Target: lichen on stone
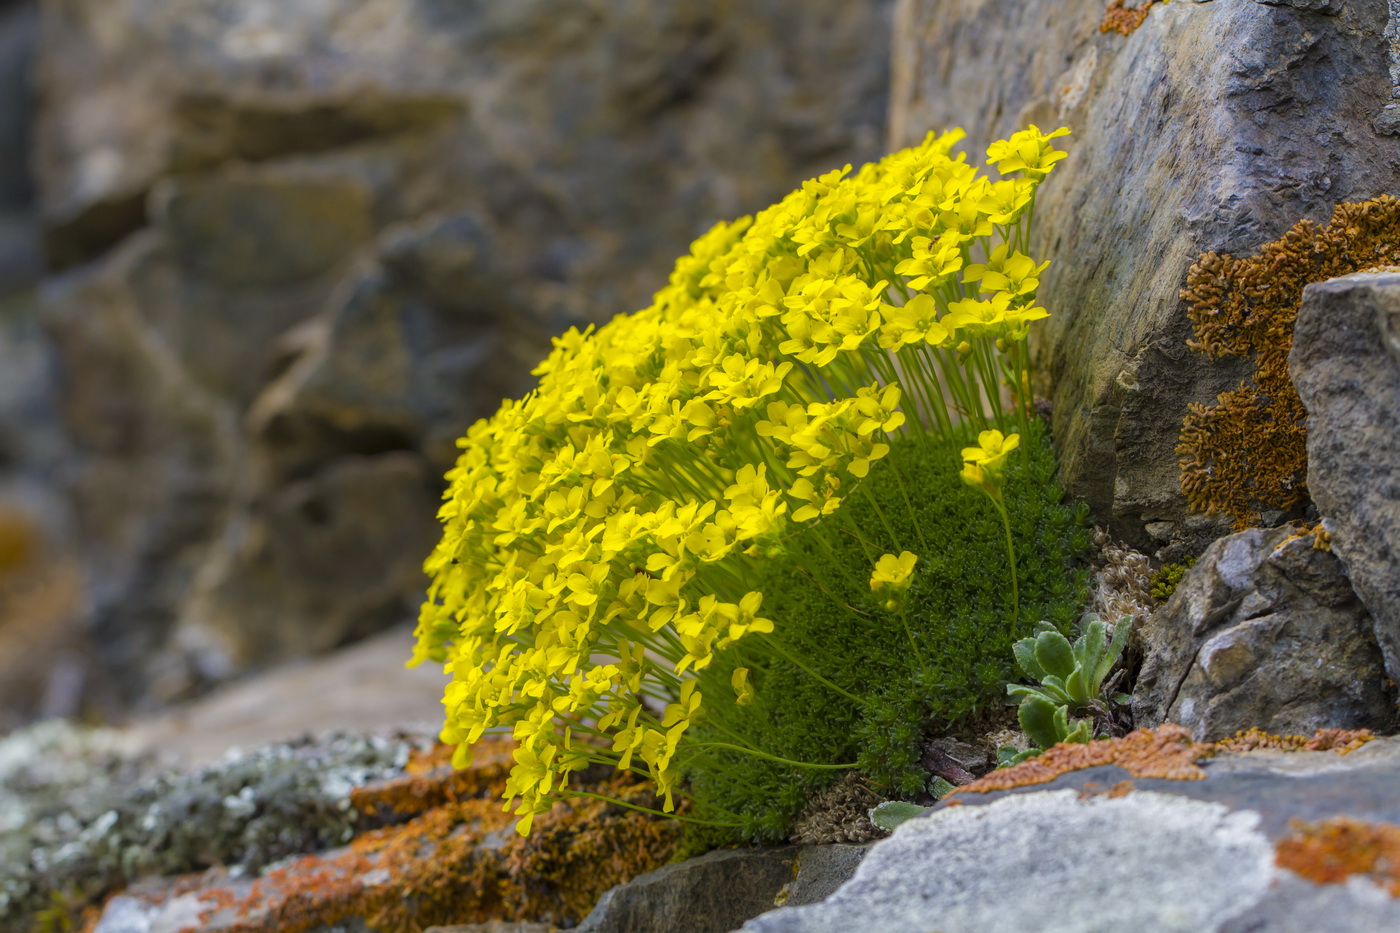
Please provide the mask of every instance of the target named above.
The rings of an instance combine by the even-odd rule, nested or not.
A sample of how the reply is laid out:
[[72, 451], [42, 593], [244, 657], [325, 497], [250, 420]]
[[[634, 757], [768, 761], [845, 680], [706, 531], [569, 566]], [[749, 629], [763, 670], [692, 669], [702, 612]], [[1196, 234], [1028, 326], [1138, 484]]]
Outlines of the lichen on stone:
[[1124, 0], [1111, 0], [1106, 10], [1099, 27], [1099, 33], [1113, 32], [1125, 36], [1129, 35], [1143, 24], [1151, 7], [1157, 0], [1138, 0], [1133, 8], [1128, 7]]
[[1294, 325], [1305, 285], [1352, 273], [1386, 266], [1400, 261], [1400, 200], [1385, 194], [1369, 201], [1339, 205], [1326, 226], [1304, 218], [1280, 238], [1261, 247], [1251, 256], [1240, 258], [1209, 252], [1190, 268], [1182, 295], [1196, 335], [1187, 345], [1214, 358], [1237, 357], [1255, 361], [1253, 379], [1219, 396], [1215, 405], [1190, 404], [1177, 447], [1183, 492], [1194, 511], [1229, 515], [1238, 531], [1260, 523], [1262, 510], [1291, 510], [1307, 499], [1306, 412], [1289, 377], [1288, 364]]
[[1367, 823], [1343, 815], [1315, 823], [1292, 822], [1290, 834], [1279, 841], [1276, 847], [1276, 864], [1318, 884], [1343, 884], [1354, 876], [1366, 877], [1395, 897], [1400, 897], [1400, 826], [1387, 822]]
[[[352, 806], [349, 797], [354, 787], [401, 774], [415, 740], [408, 737], [335, 737], [266, 746], [191, 772], [169, 771], [118, 781], [120, 763], [104, 771], [78, 762], [71, 767], [85, 768], [82, 792], [64, 797], [63, 805], [33, 810], [28, 818], [0, 832], [0, 933], [27, 931], [36, 915], [50, 908], [56, 894], [78, 905], [93, 902], [143, 877], [176, 875], [222, 865], [237, 875], [254, 875], [273, 862], [297, 854], [342, 844], [374, 821]], [[44, 726], [5, 741], [1, 749], [26, 741], [52, 748], [57, 740], [44, 731], [62, 727]], [[25, 799], [42, 800], [47, 785], [40, 781]]]

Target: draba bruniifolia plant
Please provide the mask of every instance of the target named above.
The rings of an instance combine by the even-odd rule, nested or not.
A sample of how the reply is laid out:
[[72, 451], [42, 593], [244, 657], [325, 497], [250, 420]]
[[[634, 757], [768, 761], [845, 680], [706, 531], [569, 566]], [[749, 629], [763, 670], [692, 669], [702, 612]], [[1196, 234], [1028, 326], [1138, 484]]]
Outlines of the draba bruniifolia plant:
[[[764, 614], [763, 566], [784, 560], [795, 537], [820, 526], [819, 543], [839, 536], [860, 543], [866, 568], [896, 601], [914, 560], [939, 561], [937, 536], [894, 536], [887, 508], [866, 528], [852, 523], [843, 504], [864, 499], [863, 481], [896, 444], [918, 445], [932, 455], [981, 432], [982, 470], [993, 472], [1032, 424], [1026, 339], [1031, 323], [1048, 315], [1034, 300], [1044, 264], [1027, 255], [1037, 187], [1063, 156], [1050, 142], [1069, 131], [1031, 127], [989, 147], [995, 181], [951, 151], [962, 131], [941, 134], [852, 173], [850, 166], [821, 175], [757, 215], [718, 225], [694, 243], [649, 308], [556, 338], [535, 390], [468, 430], [440, 512], [444, 536], [425, 566], [431, 578], [412, 661], [446, 664], [444, 741], [456, 746], [459, 767], [487, 730], [511, 730], [519, 745], [505, 797], [517, 807], [520, 833], [555, 800], [576, 795], [569, 775], [598, 762], [641, 773], [655, 783], [661, 812], [675, 813], [682, 775], [719, 752], [833, 775], [855, 762], [814, 760], [758, 746], [738, 731], [693, 733], [708, 705], [748, 709], [773, 664], [801, 670], [832, 704], [860, 704], [868, 700], [826, 674], [781, 633], [785, 621]], [[905, 619], [911, 649], [933, 662], [914, 642], [914, 619]], [[921, 490], [902, 487], [899, 501], [910, 504]], [[715, 809], [712, 824], [739, 825]], [[1016, 619], [1015, 596], [999, 610]]]

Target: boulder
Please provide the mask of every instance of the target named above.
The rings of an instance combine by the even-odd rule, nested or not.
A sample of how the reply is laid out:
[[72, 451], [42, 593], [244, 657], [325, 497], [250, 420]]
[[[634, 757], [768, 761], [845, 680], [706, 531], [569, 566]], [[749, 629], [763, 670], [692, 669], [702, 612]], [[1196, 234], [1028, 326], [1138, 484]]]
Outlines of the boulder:
[[1217, 540], [1185, 575], [1173, 594], [1136, 632], [1144, 656], [1131, 703], [1136, 724], [1144, 727], [1170, 721], [1187, 726], [1198, 741], [1215, 741], [1253, 727], [1279, 733], [1311, 733], [1318, 728], [1382, 728], [1394, 724], [1394, 700], [1367, 610], [1357, 599], [1337, 556], [1318, 547], [1317, 536], [1280, 529], [1253, 529]]
[[877, 929], [885, 933], [1020, 931], [1142, 930], [1146, 933], [1288, 933], [1324, 929], [1346, 933], [1396, 928], [1400, 921], [1396, 874], [1384, 856], [1400, 844], [1400, 742], [1392, 738], [1373, 742], [1343, 756], [1331, 751], [1202, 752], [1196, 780], [1135, 777], [1117, 764], [1096, 765], [994, 792], [958, 792], [873, 846], [851, 880], [820, 904], [771, 911], [744, 924], [745, 933], [815, 933]]
[[1354, 588], [1370, 612], [1390, 677], [1400, 683], [1400, 508], [1400, 274], [1392, 273], [1356, 274], [1307, 287], [1298, 320], [1290, 360], [1290, 373], [1307, 410], [1309, 487], [1331, 535], [1333, 549], [1344, 565]]
[[1208, 403], [1240, 382], [1248, 367], [1239, 360], [1213, 361], [1186, 348], [1191, 328], [1178, 295], [1190, 266], [1207, 251], [1242, 254], [1276, 238], [1303, 217], [1325, 222], [1336, 205], [1396, 191], [1400, 176], [1388, 114], [1394, 115], [1393, 7], [1384, 0], [1350, 0], [1344, 3], [1156, 2], [1137, 10], [1136, 27], [1104, 32], [1105, 0], [1008, 4], [976, 0], [901, 0], [896, 10], [890, 136], [894, 146], [911, 143], [929, 130], [957, 124], [968, 129], [967, 152], [979, 162], [986, 143], [1031, 123], [1071, 127], [1065, 159], [1038, 194], [1033, 248], [1053, 263], [1042, 278], [1040, 300], [1052, 313], [1034, 351], [1038, 371], [1048, 378], [1062, 477], [1071, 495], [1086, 500], [1117, 537], [1144, 551], [1184, 536], [1212, 539], [1211, 523], [1187, 514], [1174, 451], [1189, 402]]

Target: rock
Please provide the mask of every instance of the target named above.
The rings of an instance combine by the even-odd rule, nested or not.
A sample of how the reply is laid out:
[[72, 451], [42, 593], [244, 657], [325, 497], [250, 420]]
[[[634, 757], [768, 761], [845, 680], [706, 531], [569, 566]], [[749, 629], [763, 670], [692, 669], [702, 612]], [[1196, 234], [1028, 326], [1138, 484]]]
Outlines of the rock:
[[1334, 13], [1242, 2], [1154, 3], [1131, 35], [1098, 32], [1104, 0], [1080, 0], [1047, 6], [955, 0], [902, 0], [896, 18], [891, 111], [891, 142], [905, 146], [931, 129], [958, 124], [970, 130], [967, 151], [978, 162], [987, 142], [1030, 123], [1073, 128], [1063, 143], [1070, 154], [1037, 196], [1035, 251], [1053, 262], [1042, 279], [1040, 301], [1052, 312], [1034, 355], [1050, 382], [1061, 474], [1072, 496], [1086, 500], [1117, 537], [1144, 551], [1158, 547], [1144, 526], [1168, 521], [1185, 528], [1186, 512], [1174, 451], [1188, 401], [1207, 403], [1242, 379], [1241, 360], [1214, 361], [1185, 347], [1191, 329], [1178, 294], [1190, 265], [1207, 251], [1242, 254], [1278, 237], [1302, 217], [1325, 222], [1336, 204], [1370, 199], [1400, 186], [1392, 139], [1377, 135], [1370, 124], [1393, 98], [1388, 21], [1393, 4], [1372, 0], [1330, 5]]
[[33, 214], [33, 184], [28, 165], [28, 157], [34, 108], [32, 71], [34, 54], [38, 41], [38, 2], [7, 3], [0, 9], [0, 297], [28, 288], [38, 281], [43, 272], [38, 224]]
[[838, 844], [801, 846], [797, 853], [795, 877], [780, 890], [773, 902], [779, 906], [793, 907], [822, 901], [851, 878], [870, 848], [870, 844]]
[[427, 928], [423, 933], [554, 933], [556, 928], [550, 924], [541, 924], [525, 922], [518, 923], [501, 921], [491, 921], [483, 924], [469, 924], [446, 926], [436, 926]]
[[1312, 831], [1296, 823], [1383, 828], [1400, 821], [1400, 740], [1384, 738], [1350, 753], [1259, 751], [1221, 754], [1202, 762], [1204, 780], [1135, 779], [1115, 764], [1065, 773], [1051, 782], [989, 793], [958, 793], [925, 816], [904, 822], [889, 839], [875, 844], [853, 878], [822, 903], [773, 911], [745, 924], [747, 933], [818, 933], [871, 928], [890, 933], [1038, 930], [1048, 933], [1130, 929], [1153, 933], [1275, 933], [1324, 929], [1346, 933], [1395, 928], [1400, 922], [1400, 903], [1382, 887], [1392, 883], [1386, 867], [1343, 883], [1319, 884], [1278, 864], [1294, 864], [1314, 879], [1311, 868], [1281, 854]]
[[1394, 272], [1352, 275], [1306, 287], [1290, 357], [1290, 373], [1307, 410], [1309, 487], [1331, 535], [1333, 549], [1345, 567], [1354, 588], [1371, 613], [1390, 677], [1400, 682], [1400, 574], [1395, 563], [1400, 550], [1400, 382], [1400, 275]]
[[[57, 891], [77, 907], [143, 878], [174, 875], [219, 866], [245, 876], [287, 856], [343, 844], [370, 821], [348, 803], [352, 788], [401, 775], [411, 750], [427, 742], [398, 736], [343, 736], [265, 746], [194, 771], [156, 770], [129, 756], [129, 744], [118, 738], [71, 736], [57, 726], [39, 726], [34, 733], [19, 732], [0, 743], [0, 760], [16, 759], [6, 778], [16, 778], [12, 794], [19, 794], [22, 818], [0, 829], [0, 931], [29, 929], [24, 920], [49, 905]], [[118, 908], [119, 929], [142, 929], [130, 910]], [[33, 758], [32, 746], [57, 761], [42, 768], [24, 762]]]
[[1173, 594], [1136, 633], [1145, 656], [1131, 703], [1136, 724], [1143, 727], [1169, 721], [1184, 724], [1199, 741], [1214, 741], [1255, 726], [1276, 733], [1310, 733], [1319, 728], [1385, 728], [1393, 723], [1394, 702], [1366, 608], [1356, 599], [1337, 556], [1314, 547], [1314, 536], [1294, 536], [1290, 528], [1248, 530], [1216, 541], [1184, 576]]
[[793, 877], [799, 849], [793, 847], [718, 850], [646, 874], [608, 891], [577, 929], [579, 933], [653, 933], [683, 929], [691, 933], [726, 933], [773, 905], [775, 897]]
[[[644, 306], [687, 244], [716, 221], [771, 204], [807, 176], [880, 155], [887, 86], [888, 0], [866, 5], [788, 0], [729, 9], [692, 0], [571, 8], [549, 0], [496, 5], [360, 0], [347, 4], [267, 4], [257, 0], [190, 0], [148, 8], [146, 0], [78, 0], [44, 5], [38, 66], [40, 101], [33, 144], [40, 223], [50, 264], [65, 271], [42, 288], [58, 396], [73, 448], [50, 470], [76, 504], [72, 539], [88, 580], [96, 659], [90, 675], [109, 682], [104, 707], [114, 715], [183, 698], [254, 667], [325, 649], [412, 617], [422, 583], [410, 569], [431, 549], [439, 481], [469, 424], [532, 385], [529, 371], [548, 351], [546, 335]], [[382, 470], [393, 491], [381, 501], [351, 491], [364, 471]], [[337, 498], [335, 527], [316, 525], [314, 501]], [[365, 570], [369, 553], [385, 556], [381, 570]], [[373, 534], [368, 551], [349, 530]]]

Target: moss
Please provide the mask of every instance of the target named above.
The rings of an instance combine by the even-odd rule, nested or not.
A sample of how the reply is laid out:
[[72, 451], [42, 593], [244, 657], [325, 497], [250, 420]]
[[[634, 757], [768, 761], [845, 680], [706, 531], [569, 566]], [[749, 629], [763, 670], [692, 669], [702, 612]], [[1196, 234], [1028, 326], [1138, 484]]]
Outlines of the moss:
[[1390, 823], [1367, 823], [1343, 816], [1311, 824], [1294, 821], [1290, 834], [1276, 845], [1276, 864], [1319, 884], [1340, 884], [1357, 875], [1366, 877], [1390, 893], [1391, 897], [1400, 897], [1400, 826]]
[[1181, 563], [1167, 564], [1161, 567], [1151, 578], [1150, 591], [1152, 597], [1157, 603], [1165, 602], [1174, 592], [1187, 571], [1196, 564], [1196, 557], [1191, 557]]
[[1214, 358], [1237, 357], [1255, 361], [1253, 379], [1219, 396], [1214, 407], [1192, 403], [1184, 421], [1177, 452], [1180, 459], [1182, 488], [1193, 510], [1229, 515], [1237, 530], [1259, 523], [1262, 509], [1290, 510], [1307, 500], [1305, 412], [1288, 374], [1288, 358], [1303, 289], [1308, 284], [1400, 261], [1400, 200], [1386, 195], [1369, 201], [1339, 205], [1326, 227], [1305, 219], [1252, 256], [1239, 258], [1208, 252], [1190, 269], [1182, 296], [1196, 333], [1189, 346]]
[[[996, 512], [983, 495], [959, 480], [961, 441], [936, 447], [902, 437], [842, 506], [838, 535], [829, 528], [808, 529], [788, 542], [789, 555], [765, 570], [763, 613], [774, 620], [779, 647], [861, 702], [846, 698], [795, 665], [742, 647], [722, 657], [705, 673], [704, 695], [725, 696], [735, 667], [750, 667], [757, 695], [747, 707], [715, 702], [696, 728], [701, 742], [743, 742], [786, 759], [823, 764], [855, 762], [876, 793], [889, 798], [922, 794], [928, 777], [920, 766], [920, 744], [926, 724], [936, 720], [949, 726], [1004, 699], [1004, 683], [1012, 673], [1012, 643], [1044, 618], [1067, 632], [1087, 600], [1085, 557], [1089, 539], [1085, 512], [1065, 506], [1054, 478], [1055, 462], [1042, 425], [1035, 423], [1009, 473], [1005, 492], [1016, 548], [1021, 598], [1018, 629], [1012, 631], [1009, 577], [1003, 528]], [[700, 815], [742, 823], [738, 834], [712, 834], [713, 842], [739, 837], [769, 842], [785, 839], [812, 792], [832, 784], [840, 772], [793, 767], [735, 752], [711, 750], [689, 770]], [[906, 548], [920, 555], [907, 597], [908, 621], [923, 664], [914, 655], [901, 616], [885, 610], [871, 596], [868, 581], [875, 556]]]

